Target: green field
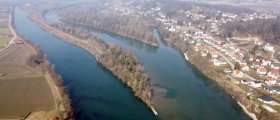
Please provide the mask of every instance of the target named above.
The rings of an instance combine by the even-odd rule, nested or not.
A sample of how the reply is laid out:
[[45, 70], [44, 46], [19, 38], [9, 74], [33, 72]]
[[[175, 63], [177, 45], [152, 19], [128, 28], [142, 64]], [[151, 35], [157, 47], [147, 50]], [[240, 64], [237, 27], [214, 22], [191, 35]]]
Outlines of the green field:
[[20, 118], [24, 117], [31, 112], [36, 111], [46, 111], [54, 109], [54, 102], [52, 94], [50, 89], [44, 77], [37, 77], [33, 78], [16, 78], [10, 79], [0, 80], [0, 119], [7, 118]]
[[10, 32], [9, 28], [0, 28], [0, 35], [7, 35], [11, 34], [11, 30]]
[[11, 38], [0, 38], [0, 46], [5, 45], [9, 43], [9, 39]]

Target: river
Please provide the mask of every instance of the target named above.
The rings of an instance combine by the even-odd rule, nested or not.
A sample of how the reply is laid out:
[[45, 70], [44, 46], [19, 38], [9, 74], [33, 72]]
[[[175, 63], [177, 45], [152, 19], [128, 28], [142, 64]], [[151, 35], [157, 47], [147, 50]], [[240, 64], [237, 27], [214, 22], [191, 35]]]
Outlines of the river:
[[[94, 30], [91, 32], [98, 36], [108, 43], [116, 44], [124, 49], [132, 49], [135, 53], [151, 78], [155, 92], [153, 100], [155, 107], [160, 114], [156, 118], [152, 113], [143, 103], [133, 96], [132, 92], [107, 70], [97, 63], [96, 59], [84, 50], [78, 47], [74, 46], [59, 39], [44, 31], [26, 17], [28, 14], [16, 7], [14, 16], [16, 29], [18, 33], [25, 36], [33, 42], [37, 43], [47, 55], [51, 63], [55, 64], [57, 72], [64, 78], [65, 86], [69, 89], [70, 97], [73, 102], [73, 106], [78, 119], [117, 120], [151, 120], [155, 119], [172, 120], [247, 120], [249, 118], [231, 97], [224, 92], [214, 81], [208, 79], [184, 60], [182, 55], [177, 51], [168, 45], [162, 43], [156, 31], [157, 38], [160, 43], [159, 47], [154, 47], [138, 41], [132, 40], [102, 31]], [[56, 19], [54, 14], [47, 20]]]

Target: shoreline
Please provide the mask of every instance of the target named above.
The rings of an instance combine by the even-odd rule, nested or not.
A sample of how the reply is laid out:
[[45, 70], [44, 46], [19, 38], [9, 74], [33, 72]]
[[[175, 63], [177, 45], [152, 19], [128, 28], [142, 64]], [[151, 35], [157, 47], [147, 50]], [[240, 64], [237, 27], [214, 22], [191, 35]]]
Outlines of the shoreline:
[[[136, 95], [136, 92], [132, 90], [132, 85], [131, 87], [128, 83], [124, 83], [124, 82], [121, 77], [110, 68], [106, 67], [104, 63], [100, 61], [99, 60], [100, 57], [102, 52], [101, 53], [97, 46], [97, 48], [93, 48], [96, 50], [92, 50], [88, 45], [87, 47], [88, 41], [82, 41], [78, 39], [80, 38], [75, 37], [64, 32], [51, 27], [43, 17], [41, 14], [39, 16], [38, 13], [30, 13], [29, 19], [30, 19], [36, 23], [37, 25], [50, 34], [51, 34], [57, 37], [66, 42], [76, 46], [82, 49], [83, 49], [91, 55], [95, 57], [98, 63], [100, 63], [104, 68], [108, 70], [116, 77], [121, 80], [121, 82], [127, 86], [133, 92], [135, 97], [136, 97], [144, 103], [151, 111], [156, 117], [157, 115], [157, 113], [153, 105], [152, 104], [151, 100], [143, 100], [145, 99], [138, 95]], [[94, 41], [93, 43], [98, 44], [98, 41]], [[28, 12], [30, 12], [29, 10]]]
[[[63, 85], [62, 86], [63, 81], [59, 74], [52, 68], [50, 63], [48, 59], [46, 57], [44, 60], [43, 66], [40, 66], [40, 67], [44, 72], [43, 71], [43, 76], [48, 84], [51, 90], [55, 104], [55, 109], [50, 111], [44, 111], [48, 114], [52, 114], [52, 112], [56, 112], [53, 114], [60, 114], [63, 119], [70, 119], [74, 118], [73, 111], [73, 109], [71, 105], [71, 101], [69, 98], [68, 92], [67, 91]], [[41, 52], [39, 47], [38, 47], [34, 44], [30, 43], [30, 41], [29, 40], [24, 38], [23, 36], [19, 35], [15, 29], [14, 22], [14, 7], [16, 6], [13, 6], [12, 9], [10, 16], [11, 18], [9, 26], [14, 35], [14, 36], [10, 42], [16, 39], [20, 39], [24, 41], [24, 45], [25, 43], [34, 53], [38, 55]], [[38, 115], [39, 117], [42, 111], [33, 111], [24, 119], [32, 119], [33, 117], [35, 120]], [[59, 110], [62, 108], [64, 110]], [[45, 119], [47, 118], [42, 118]]]
[[248, 109], [242, 104], [238, 101], [237, 102], [238, 104], [248, 116], [254, 120], [258, 120], [255, 114], [248, 111]]
[[[94, 28], [90, 28], [88, 29], [95, 30], [103, 32], [106, 32], [111, 34], [120, 36], [125, 38], [130, 39], [144, 43], [150, 45], [154, 47], [158, 47], [159, 46], [158, 42], [154, 43], [146, 41], [142, 41], [138, 39], [131, 36], [132, 37], [126, 36], [128, 35], [124, 35], [117, 33], [115, 33], [111, 31], [96, 27], [92, 27]], [[75, 23], [71, 22], [73, 23], [69, 22], [71, 23], [67, 22], [70, 24], [74, 24], [84, 26], [86, 25], [79, 23]], [[45, 12], [43, 12], [42, 16], [45, 16], [43, 15], [47, 13]], [[41, 18], [46, 19], [44, 17]], [[63, 19], [62, 21], [64, 21]]]
[[[181, 54], [185, 61], [186, 62], [192, 66], [192, 68], [196, 69], [197, 70], [207, 78], [213, 81], [227, 94], [241, 107], [245, 114], [247, 114], [251, 119], [256, 120], [257, 120], [257, 113], [251, 112], [245, 107], [246, 105], [244, 104], [248, 104], [247, 106], [247, 108], [249, 104], [249, 108], [254, 108], [256, 107], [253, 100], [247, 99], [246, 98], [246, 92], [238, 86], [230, 81], [224, 80], [226, 76], [227, 75], [220, 74], [215, 71], [216, 68], [213, 68], [212, 65], [209, 60], [205, 61], [204, 59], [206, 59], [202, 57], [195, 51], [191, 49], [193, 48], [187, 48], [189, 49], [185, 51], [187, 52], [183, 52], [181, 48], [179, 48], [170, 41], [162, 36], [161, 33], [161, 32], [158, 27], [156, 27], [157, 31], [160, 35], [161, 39], [162, 39], [168, 43], [176, 50]], [[210, 70], [203, 69], [206, 67], [202, 65], [204, 62], [204, 65], [206, 61], [208, 63], [211, 65], [209, 69]], [[184, 57], [187, 56], [187, 59]]]

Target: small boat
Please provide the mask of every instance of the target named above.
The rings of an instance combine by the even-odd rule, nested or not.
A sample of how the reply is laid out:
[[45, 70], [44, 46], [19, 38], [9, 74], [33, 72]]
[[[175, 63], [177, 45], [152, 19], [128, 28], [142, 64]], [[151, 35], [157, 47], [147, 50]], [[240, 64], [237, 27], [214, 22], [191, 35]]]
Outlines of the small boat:
[[190, 60], [189, 59], [186, 53], [184, 53], [184, 56], [186, 60]]

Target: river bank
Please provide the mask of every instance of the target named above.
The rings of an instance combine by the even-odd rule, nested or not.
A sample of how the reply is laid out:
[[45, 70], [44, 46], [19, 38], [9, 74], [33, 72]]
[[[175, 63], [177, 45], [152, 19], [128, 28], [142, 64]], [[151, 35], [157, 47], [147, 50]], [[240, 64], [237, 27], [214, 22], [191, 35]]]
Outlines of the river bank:
[[[33, 12], [29, 18], [35, 22], [46, 31], [65, 41], [84, 49], [96, 58], [99, 63], [105, 68], [112, 72], [113, 76], [114, 75], [124, 83], [130, 88], [131, 88], [135, 95], [136, 96], [148, 106], [155, 115], [157, 115], [153, 106], [151, 102], [151, 96], [150, 81], [148, 77], [144, 72], [144, 70], [138, 62], [138, 61], [134, 55], [130, 52], [124, 53], [124, 51], [117, 47], [116, 46], [108, 45], [103, 42], [97, 38], [93, 38], [90, 40], [83, 40], [77, 37], [75, 37], [67, 33], [55, 28], [51, 27], [39, 12], [34, 14]], [[130, 60], [136, 61], [130, 66], [128, 62], [128, 65], [133, 69], [134, 73], [128, 71], [124, 71], [118, 70], [121, 66], [116, 65], [112, 65], [108, 60], [111, 60], [112, 62], [116, 61], [120, 58], [122, 59], [123, 57], [127, 58], [131, 58]], [[106, 57], [107, 55], [112, 56], [108, 54], [114, 53], [112, 52], [115, 52], [120, 53], [120, 57], [116, 56], [116, 58], [110, 58]], [[137, 81], [135, 80], [140, 80], [140, 82], [134, 82], [132, 81]], [[122, 62], [116, 62], [119, 63], [124, 63]], [[126, 67], [124, 66], [120, 65], [122, 66], [121, 67]], [[91, 47], [94, 46], [96, 47]], [[136, 85], [137, 87], [134, 86]]]
[[[30, 48], [31, 48], [34, 53], [36, 53], [36, 54], [35, 58], [31, 58], [30, 57], [30, 61], [28, 64], [34, 67], [39, 67], [42, 71], [43, 75], [47, 82], [51, 90], [55, 103], [55, 110], [51, 112], [47, 113], [42, 112], [33, 112], [25, 119], [42, 119], [42, 116], [44, 116], [43, 120], [44, 119], [56, 118], [63, 119], [72, 119], [74, 118], [74, 114], [70, 99], [68, 93], [67, 89], [64, 86], [62, 77], [57, 73], [56, 72], [53, 65], [51, 65], [48, 59], [36, 44], [32, 43], [27, 39], [26, 40], [23, 36], [19, 35], [15, 29], [14, 20], [14, 6], [12, 9], [11, 16], [11, 20], [10, 27], [15, 35], [14, 36], [12, 40], [20, 39], [24, 41], [24, 45], [25, 44]], [[40, 59], [40, 63], [36, 62], [39, 58]], [[46, 118], [46, 116], [50, 117], [51, 118]], [[32, 60], [33, 59], [33, 64], [32, 62], [31, 64]]]
[[[166, 38], [163, 34], [162, 38], [170, 44], [176, 49], [181, 52], [182, 56], [185, 54], [187, 55], [189, 59], [187, 60], [186, 61], [193, 65], [194, 69], [195, 68], [202, 73], [208, 78], [214, 81], [227, 93], [233, 98], [248, 116], [255, 120], [256, 119], [271, 119], [272, 114], [268, 112], [263, 110], [260, 106], [258, 106], [254, 100], [250, 99], [245, 90], [241, 88], [236, 84], [230, 81], [230, 80], [227, 76], [223, 71], [223, 69], [220, 69], [212, 64], [208, 59], [208, 58], [202, 56], [194, 50], [194, 48], [188, 44], [179, 44], [173, 41], [172, 38]], [[158, 27], [158, 32], [163, 33], [165, 33], [159, 28]]]
[[2, 96], [0, 101], [6, 103], [0, 105], [4, 108], [1, 112], [0, 111], [1, 115], [0, 119], [31, 119], [31, 120], [56, 118], [63, 119], [73, 119], [73, 111], [71, 106], [71, 102], [68, 95], [66, 90], [63, 86], [61, 77], [57, 74], [51, 66], [48, 60], [40, 50], [37, 46], [31, 43], [26, 39], [22, 36], [18, 34], [15, 28], [14, 21], [14, 7], [12, 7], [9, 17], [9, 28], [13, 35], [13, 37], [10, 41], [6, 49], [1, 52], [1, 74], [0, 78], [2, 87], [1, 88]]
[[[123, 37], [140, 41], [154, 46], [158, 46], [158, 42], [154, 39], [155, 37], [153, 36], [152, 25], [150, 20], [147, 21], [142, 18], [138, 17], [137, 18], [129, 15], [119, 15], [117, 12], [109, 10], [104, 9], [102, 10], [98, 10], [98, 6], [91, 6], [90, 10], [86, 8], [84, 9], [80, 9], [80, 7], [68, 9], [66, 8], [57, 12], [57, 14], [60, 18], [61, 21], [66, 23], [79, 24], [81, 23], [88, 28], [100, 29], [104, 31], [116, 34]], [[81, 14], [85, 11], [94, 11], [95, 9], [100, 12], [87, 12], [86, 16], [82, 16], [85, 14]], [[91, 19], [82, 19], [86, 17]], [[75, 8], [75, 11], [70, 10]], [[104, 13], [109, 13], [107, 14], [102, 14]], [[95, 17], [95, 16], [99, 16], [100, 17]]]

